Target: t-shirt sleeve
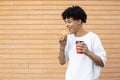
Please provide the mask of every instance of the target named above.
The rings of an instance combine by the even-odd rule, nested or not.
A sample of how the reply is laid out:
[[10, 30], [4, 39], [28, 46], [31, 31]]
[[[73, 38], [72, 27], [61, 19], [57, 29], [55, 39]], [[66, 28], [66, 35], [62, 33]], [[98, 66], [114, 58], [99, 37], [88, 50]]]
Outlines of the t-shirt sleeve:
[[103, 47], [99, 37], [97, 35], [94, 39], [93, 46], [93, 53], [99, 56], [102, 60], [105, 66], [106, 60], [106, 53]]

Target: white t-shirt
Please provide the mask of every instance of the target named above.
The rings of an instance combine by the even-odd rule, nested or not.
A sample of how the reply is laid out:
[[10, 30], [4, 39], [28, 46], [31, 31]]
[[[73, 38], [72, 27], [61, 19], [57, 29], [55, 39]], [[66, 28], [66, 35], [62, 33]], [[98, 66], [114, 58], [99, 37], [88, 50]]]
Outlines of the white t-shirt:
[[75, 37], [75, 35], [73, 34], [68, 35], [67, 38], [67, 43], [65, 49], [65, 55], [66, 59], [68, 62], [68, 67], [66, 72], [66, 76], [65, 80], [98, 80], [98, 79], [100, 72], [101, 67], [95, 64], [87, 55], [83, 54], [77, 54], [76, 49], [76, 41], [84, 41], [84, 42], [88, 47], [88, 49], [96, 55], [98, 55], [102, 60], [105, 65], [106, 59], [106, 53], [104, 49], [98, 36], [95, 34], [91, 32], [90, 32], [85, 35], [81, 37]]

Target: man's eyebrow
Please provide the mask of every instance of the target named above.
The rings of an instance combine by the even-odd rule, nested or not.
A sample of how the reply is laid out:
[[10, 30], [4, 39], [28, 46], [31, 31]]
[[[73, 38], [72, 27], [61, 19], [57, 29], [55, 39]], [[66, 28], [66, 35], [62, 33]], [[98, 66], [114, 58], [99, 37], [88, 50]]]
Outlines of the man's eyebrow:
[[64, 20], [67, 22], [72, 20], [67, 19], [69, 20]]

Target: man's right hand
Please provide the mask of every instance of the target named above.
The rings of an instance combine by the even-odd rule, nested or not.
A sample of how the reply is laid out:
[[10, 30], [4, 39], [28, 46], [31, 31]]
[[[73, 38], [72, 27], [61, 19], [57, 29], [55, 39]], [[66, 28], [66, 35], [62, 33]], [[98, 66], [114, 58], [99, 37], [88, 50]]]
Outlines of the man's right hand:
[[65, 48], [67, 40], [67, 34], [61, 32], [59, 36], [59, 40], [60, 48], [63, 49]]

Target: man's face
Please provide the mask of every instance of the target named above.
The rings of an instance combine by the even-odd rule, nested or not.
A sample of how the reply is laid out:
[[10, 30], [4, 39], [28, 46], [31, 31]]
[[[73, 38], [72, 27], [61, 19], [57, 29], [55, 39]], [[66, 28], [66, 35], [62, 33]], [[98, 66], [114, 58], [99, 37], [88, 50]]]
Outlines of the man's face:
[[78, 31], [80, 27], [79, 24], [80, 26], [81, 22], [80, 20], [74, 20], [71, 18], [63, 20], [65, 21], [66, 26], [71, 34], [76, 34]]

